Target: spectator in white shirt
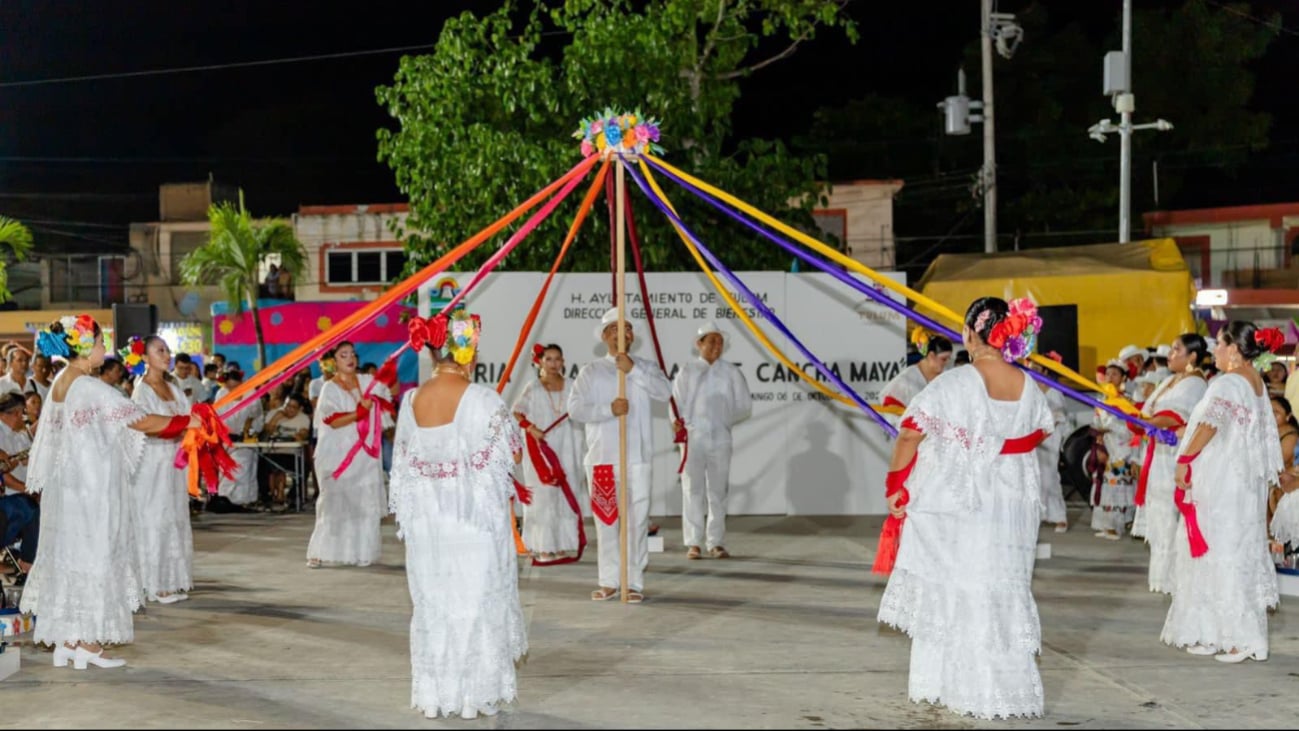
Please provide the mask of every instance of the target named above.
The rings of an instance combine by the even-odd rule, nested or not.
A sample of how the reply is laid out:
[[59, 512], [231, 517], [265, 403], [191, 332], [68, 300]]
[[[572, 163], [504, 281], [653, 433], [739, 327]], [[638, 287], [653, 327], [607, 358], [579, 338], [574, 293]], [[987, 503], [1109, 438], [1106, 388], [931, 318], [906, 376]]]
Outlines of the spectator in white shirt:
[[28, 368], [30, 364], [30, 353], [17, 345], [9, 349], [7, 358], [8, 372], [0, 380], [0, 394], [14, 392], [21, 394], [32, 390], [31, 382], [28, 376]]
[[32, 359], [32, 377], [30, 381], [31, 387], [30, 391], [39, 395], [43, 402], [48, 396], [48, 391], [52, 383], [53, 370], [48, 356], [38, 353]]

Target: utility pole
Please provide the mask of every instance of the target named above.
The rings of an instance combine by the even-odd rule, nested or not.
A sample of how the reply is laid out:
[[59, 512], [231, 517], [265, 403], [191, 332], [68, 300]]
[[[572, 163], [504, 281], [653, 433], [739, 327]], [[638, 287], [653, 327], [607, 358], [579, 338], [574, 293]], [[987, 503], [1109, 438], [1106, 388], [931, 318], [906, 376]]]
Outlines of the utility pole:
[[997, 220], [995, 139], [992, 48], [994, 29], [992, 25], [992, 0], [981, 0], [981, 28], [983, 147], [984, 160], [981, 176], [985, 225], [985, 253], [997, 253]]
[[[995, 151], [995, 130], [993, 112], [994, 85], [993, 80], [993, 43], [999, 55], [1009, 60], [1023, 37], [1023, 29], [1015, 23], [1013, 14], [992, 12], [992, 0], [981, 0], [982, 102], [971, 101], [966, 94], [964, 69], [958, 69], [958, 93], [937, 104], [944, 113], [946, 134], [956, 136], [969, 135], [971, 123], [983, 122], [983, 165], [980, 170], [977, 189], [982, 198], [985, 218], [985, 253], [997, 253], [997, 194]], [[980, 110], [982, 114], [970, 114], [971, 109]]]
[[1090, 137], [1104, 143], [1106, 133], [1117, 133], [1120, 137], [1119, 229], [1118, 234], [1118, 243], [1129, 243], [1131, 238], [1131, 136], [1133, 132], [1148, 129], [1163, 131], [1172, 130], [1173, 124], [1160, 118], [1154, 123], [1132, 125], [1132, 114], [1135, 109], [1135, 97], [1132, 91], [1131, 0], [1124, 0], [1122, 12], [1122, 51], [1110, 51], [1104, 56], [1103, 71], [1103, 93], [1112, 97], [1113, 106], [1120, 116], [1120, 123], [1116, 126], [1108, 119], [1102, 120], [1088, 129]]

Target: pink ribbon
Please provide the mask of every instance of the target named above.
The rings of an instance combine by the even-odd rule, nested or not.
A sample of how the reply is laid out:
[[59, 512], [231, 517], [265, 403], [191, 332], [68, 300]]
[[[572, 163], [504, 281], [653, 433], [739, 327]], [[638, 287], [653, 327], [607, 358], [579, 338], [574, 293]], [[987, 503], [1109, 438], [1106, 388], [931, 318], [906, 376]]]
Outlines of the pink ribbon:
[[358, 415], [357, 424], [358, 439], [353, 445], [336, 470], [331, 474], [336, 481], [351, 465], [358, 452], [364, 450], [369, 457], [374, 458], [380, 456], [382, 427], [382, 413], [385, 409], [390, 412], [394, 409], [390, 401], [373, 395], [373, 389], [380, 382], [376, 379], [371, 381], [361, 400], [368, 398], [375, 402], [377, 408], [367, 409], [359, 404], [355, 413]]

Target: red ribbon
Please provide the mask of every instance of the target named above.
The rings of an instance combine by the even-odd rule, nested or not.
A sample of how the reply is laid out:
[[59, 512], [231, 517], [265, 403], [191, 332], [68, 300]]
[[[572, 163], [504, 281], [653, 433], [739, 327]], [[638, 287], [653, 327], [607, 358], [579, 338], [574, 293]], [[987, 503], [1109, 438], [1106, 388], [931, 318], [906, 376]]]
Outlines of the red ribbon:
[[[217, 493], [220, 477], [234, 479], [238, 465], [230, 455], [227, 448], [232, 446], [228, 429], [210, 404], [200, 403], [193, 406], [191, 416], [199, 418], [199, 426], [186, 432], [173, 463], [179, 469], [188, 469], [188, 490], [191, 495], [198, 496], [200, 492], [200, 483], [206, 483], [208, 493]], [[182, 418], [188, 423], [189, 417], [175, 417], [169, 424], [169, 429]]]
[[[1139, 476], [1134, 501], [1137, 506], [1144, 506], [1148, 483], [1149, 474], [1157, 446], [1157, 441], [1153, 436], [1147, 440], [1146, 451], [1142, 468]], [[1156, 413], [1153, 418], [1165, 417], [1172, 418], [1176, 428], [1184, 427], [1186, 422], [1176, 411], [1166, 410]], [[1128, 422], [1130, 429], [1133, 423]]]
[[905, 404], [891, 395], [889, 396], [885, 396], [881, 405], [888, 407], [896, 407], [905, 409]]
[[[1205, 554], [1208, 550], [1208, 546], [1199, 527], [1195, 505], [1187, 501], [1185, 488], [1177, 487], [1174, 492], [1174, 502], [1184, 518], [1192, 558], [1197, 558]], [[1191, 464], [1199, 454], [1191, 455], [1183, 455], [1178, 458], [1178, 464], [1187, 464], [1186, 484], [1190, 487], [1192, 473]]]
[[[359, 451], [363, 450], [370, 458], [380, 457], [382, 437], [382, 411], [395, 415], [395, 408], [391, 401], [373, 395], [373, 390], [381, 381], [377, 378], [373, 378], [362, 397], [362, 401], [369, 398], [379, 409], [368, 408], [358, 403], [355, 412], [358, 438], [332, 474], [333, 479], [337, 480], [350, 466]], [[346, 415], [350, 412], [339, 412], [324, 418], [324, 424], [329, 425]]]
[[[578, 534], [578, 547], [576, 555], [544, 561], [534, 557], [531, 563], [535, 566], [549, 566], [579, 562], [587, 544], [580, 504], [571, 487], [557, 454], [544, 440], [538, 440], [525, 430], [533, 424], [525, 419], [520, 422], [525, 432], [526, 445], [531, 460], [542, 484], [559, 488], [576, 517]], [[564, 414], [542, 432], [544, 436], [568, 419], [568, 414]], [[520, 486], [516, 479], [516, 486]]]

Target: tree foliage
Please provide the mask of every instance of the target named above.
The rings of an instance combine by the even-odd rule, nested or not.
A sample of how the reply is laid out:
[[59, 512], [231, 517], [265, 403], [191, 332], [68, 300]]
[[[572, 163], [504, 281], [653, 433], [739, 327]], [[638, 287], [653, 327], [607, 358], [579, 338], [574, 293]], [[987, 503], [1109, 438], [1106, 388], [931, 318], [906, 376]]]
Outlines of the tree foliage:
[[247, 305], [254, 321], [259, 362], [254, 366], [260, 368], [266, 364], [264, 338], [259, 316], [260, 265], [269, 258], [278, 258], [280, 270], [287, 270], [295, 281], [306, 268], [306, 251], [296, 237], [292, 224], [280, 219], [254, 220], [245, 206], [241, 190], [238, 206], [228, 202], [213, 204], [208, 209], [210, 229], [208, 242], [186, 256], [180, 263], [182, 279], [188, 285], [219, 285], [232, 312], [242, 313]]
[[[19, 221], [0, 215], [0, 248], [7, 248], [16, 260], [23, 261], [33, 246], [31, 231]], [[9, 301], [13, 297], [8, 288], [8, 276], [7, 267], [4, 262], [0, 262], [0, 303]]]
[[[731, 118], [741, 79], [785, 58], [824, 29], [835, 27], [855, 39], [855, 28], [836, 0], [655, 0], [633, 3], [623, 0], [570, 0], [549, 8], [538, 6], [523, 14], [510, 5], [482, 17], [467, 12], [446, 22], [432, 54], [403, 57], [392, 85], [378, 88], [377, 96], [399, 127], [379, 130], [379, 158], [393, 169], [398, 187], [409, 197], [411, 214], [407, 222], [408, 267], [419, 267], [484, 227], [578, 162], [578, 148], [571, 135], [581, 118], [611, 105], [640, 110], [662, 120], [665, 158], [775, 214], [809, 227], [825, 170], [823, 156], [795, 154], [779, 141], [731, 139]], [[786, 260], [736, 226], [721, 226], [709, 207], [687, 201], [685, 192], [665, 187], [687, 222], [732, 264], [749, 268], [781, 267]], [[694, 267], [664, 219], [636, 192], [631, 193], [647, 266], [658, 270]], [[511, 256], [507, 266], [518, 269], [547, 269], [580, 199], [581, 187]], [[608, 269], [608, 217], [596, 211], [568, 260], [575, 271]], [[464, 265], [480, 262], [488, 254], [478, 251]]]

